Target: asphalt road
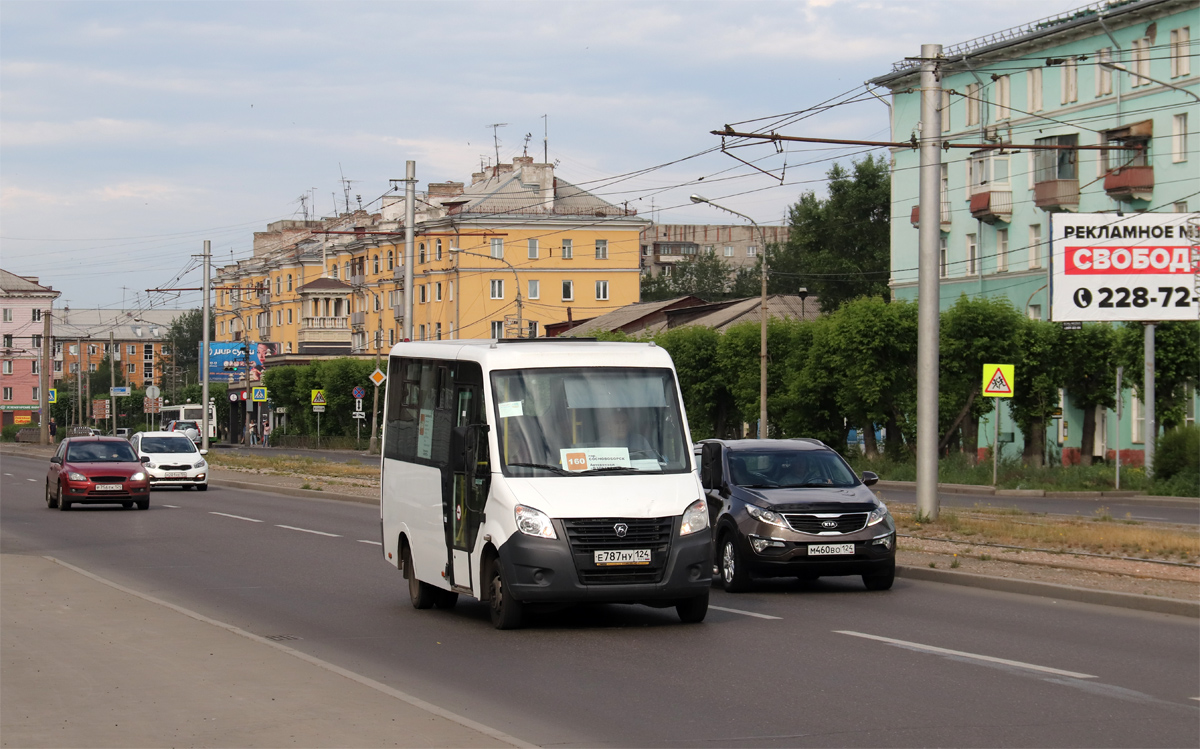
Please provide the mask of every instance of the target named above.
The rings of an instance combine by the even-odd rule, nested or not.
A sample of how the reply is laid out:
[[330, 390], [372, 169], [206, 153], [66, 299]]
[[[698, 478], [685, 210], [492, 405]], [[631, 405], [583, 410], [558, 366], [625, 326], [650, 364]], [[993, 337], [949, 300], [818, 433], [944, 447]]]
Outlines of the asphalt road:
[[619, 605], [582, 607], [538, 618], [526, 629], [505, 633], [491, 629], [484, 605], [465, 600], [453, 611], [416, 611], [409, 605], [401, 576], [380, 557], [378, 510], [369, 506], [212, 487], [208, 493], [157, 491], [148, 512], [102, 507], [51, 512], [43, 503], [44, 460], [5, 455], [0, 463], [0, 551], [53, 556], [124, 585], [264, 636], [286, 637], [290, 646], [536, 744], [604, 746], [1200, 746], [1200, 622], [1190, 619], [899, 579], [891, 592], [866, 592], [858, 579], [826, 579], [808, 584], [775, 580], [741, 596], [714, 591], [708, 619], [701, 625], [681, 625], [673, 611]]

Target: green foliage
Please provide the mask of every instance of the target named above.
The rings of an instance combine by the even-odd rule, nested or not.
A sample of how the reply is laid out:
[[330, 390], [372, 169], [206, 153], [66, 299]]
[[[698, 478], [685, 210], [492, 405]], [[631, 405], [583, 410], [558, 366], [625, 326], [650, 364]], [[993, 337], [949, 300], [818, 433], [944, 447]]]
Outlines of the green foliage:
[[7, 442], [16, 442], [17, 432], [26, 425], [9, 424], [0, 429], [0, 441]]
[[[1155, 325], [1155, 416], [1160, 426], [1168, 430], [1183, 423], [1186, 403], [1185, 384], [1197, 385], [1200, 378], [1200, 321], [1165, 321]], [[1126, 371], [1129, 384], [1138, 386], [1139, 393], [1145, 393], [1144, 380], [1144, 329], [1141, 323], [1125, 323], [1129, 333], [1123, 339]]]
[[805, 193], [789, 211], [789, 238], [787, 244], [769, 258], [772, 275], [769, 284], [772, 293], [794, 293], [801, 285], [819, 297], [822, 311], [830, 312], [852, 299], [863, 296], [889, 297], [890, 226], [891, 200], [889, 167], [886, 158], [869, 155], [854, 164], [851, 172], [836, 163], [828, 172], [828, 198], [820, 199], [812, 192]]
[[[268, 389], [272, 405], [287, 407], [288, 434], [316, 435], [317, 429], [317, 418], [311, 407], [311, 390], [324, 388], [327, 402], [326, 409], [320, 419], [321, 436], [339, 436], [354, 437], [359, 426], [353, 418], [354, 402], [352, 391], [355, 386], [362, 386], [367, 392], [363, 407], [369, 414], [362, 424], [365, 434], [371, 423], [370, 414], [374, 385], [367, 379], [375, 367], [375, 362], [346, 358], [338, 358], [305, 365], [273, 367], [265, 371], [263, 382]], [[380, 409], [383, 405], [385, 393], [381, 388]]]
[[1018, 345], [1022, 355], [1016, 362], [1014, 398], [1010, 399], [1013, 416], [1025, 438], [1025, 457], [1035, 465], [1042, 465], [1045, 444], [1045, 428], [1059, 404], [1058, 390], [1066, 384], [1065, 364], [1062, 353], [1064, 332], [1058, 323], [1024, 320], [1019, 332]]
[[733, 272], [729, 263], [713, 253], [702, 253], [693, 257], [689, 257], [673, 266], [670, 275], [661, 274], [653, 277], [642, 276], [641, 301], [659, 301], [683, 296], [694, 295], [711, 302], [730, 297], [730, 282]]
[[1176, 475], [1188, 473], [1200, 476], [1200, 427], [1192, 425], [1167, 431], [1158, 438], [1154, 456], [1154, 472], [1156, 481], [1160, 480], [1167, 481]]
[[713, 329], [696, 326], [689, 326], [662, 332], [654, 337], [655, 343], [666, 350], [671, 356], [678, 374], [683, 400], [687, 407], [687, 416], [692, 437], [696, 440], [711, 438], [718, 435], [718, 423], [731, 402], [718, 362], [717, 356], [720, 334]]

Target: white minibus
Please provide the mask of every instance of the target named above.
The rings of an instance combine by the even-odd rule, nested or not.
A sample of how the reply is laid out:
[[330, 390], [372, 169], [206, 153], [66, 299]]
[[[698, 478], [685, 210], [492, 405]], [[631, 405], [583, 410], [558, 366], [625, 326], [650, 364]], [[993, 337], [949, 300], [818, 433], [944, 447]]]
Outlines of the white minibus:
[[525, 613], [576, 602], [640, 603], [658, 607], [674, 606], [683, 622], [700, 622], [707, 612], [712, 573], [711, 535], [703, 491], [693, 467], [691, 442], [671, 357], [655, 344], [538, 339], [534, 340], [467, 340], [399, 343], [390, 350], [381, 471], [381, 524], [384, 557], [404, 573], [412, 603], [417, 609], [454, 606], [460, 593], [489, 603], [492, 622], [500, 630], [518, 627]]

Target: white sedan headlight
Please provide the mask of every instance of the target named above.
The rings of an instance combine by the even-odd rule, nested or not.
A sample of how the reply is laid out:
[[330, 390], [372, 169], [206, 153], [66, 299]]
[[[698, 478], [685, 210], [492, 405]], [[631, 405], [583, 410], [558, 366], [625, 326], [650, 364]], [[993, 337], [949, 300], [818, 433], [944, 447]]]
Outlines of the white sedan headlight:
[[204, 460], [202, 458], [200, 461], [194, 464], [193, 468], [200, 469], [200, 468], [204, 468], [206, 464]]
[[875, 525], [881, 522], [889, 516], [889, 512], [886, 506], [881, 503], [880, 506], [875, 509], [870, 513], [867, 524], [869, 526]]
[[680, 535], [685, 536], [709, 528], [709, 520], [706, 503], [704, 499], [699, 499], [689, 505], [683, 514], [680, 531]]
[[516, 524], [519, 531], [524, 534], [549, 539], [557, 539], [556, 533], [550, 518], [539, 510], [521, 505], [517, 505], [514, 511]]
[[145, 464], [146, 467], [152, 469], [156, 468], [156, 467], [155, 463], [149, 462]]

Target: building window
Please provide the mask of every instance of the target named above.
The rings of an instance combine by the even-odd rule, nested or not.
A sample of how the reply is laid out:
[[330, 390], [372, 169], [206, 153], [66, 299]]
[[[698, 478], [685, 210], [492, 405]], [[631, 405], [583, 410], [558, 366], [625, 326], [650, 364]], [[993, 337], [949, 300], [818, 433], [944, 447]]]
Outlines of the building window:
[[996, 252], [996, 268], [997, 272], [1006, 272], [1008, 269], [1008, 252], [1009, 238], [1007, 229], [999, 229], [996, 233], [996, 239], [997, 243]]
[[1043, 80], [1041, 68], [1031, 68], [1027, 74], [1027, 108], [1029, 112], [1037, 112], [1043, 110]]
[[968, 170], [968, 183], [970, 187], [970, 195], [997, 190], [1009, 190], [1009, 156], [994, 156], [991, 151], [974, 152], [967, 164]]
[[31, 374], [35, 375], [40, 374], [40, 361], [34, 358], [31, 362]]
[[757, 257], [758, 251], [757, 246], [753, 245], [749, 245], [746, 249], [746, 257]]
[[53, 369], [55, 373], [60, 374], [63, 372], [63, 361], [55, 361]]
[[502, 259], [504, 256], [504, 242], [503, 238], [492, 238], [490, 241], [491, 257], [498, 259]]
[[996, 87], [995, 94], [995, 111], [997, 120], [1005, 120], [1011, 118], [1011, 80], [1009, 75], [998, 76], [995, 82]]
[[1132, 59], [1129, 67], [1131, 74], [1130, 88], [1136, 88], [1151, 84], [1144, 76], [1150, 76], [1150, 50], [1151, 44], [1150, 39], [1147, 37], [1142, 39], [1134, 40], [1131, 45]]
[[562, 283], [562, 301], [574, 301], [573, 281], [569, 280], [564, 280]]
[[[434, 324], [434, 334], [435, 340], [442, 340], [442, 325], [441, 321]], [[376, 346], [378, 349], [378, 340]]]
[[595, 259], [608, 259], [608, 240], [600, 239], [595, 241]]
[[1070, 57], [1062, 64], [1061, 83], [1061, 102], [1063, 105], [1078, 102], [1078, 72], [1077, 61], [1075, 57]]
[[1095, 67], [1096, 73], [1096, 97], [1098, 98], [1113, 94], [1113, 82], [1112, 69], [1107, 67], [1105, 63], [1112, 63], [1112, 48], [1106, 47], [1098, 51], [1098, 63]]
[[335, 262], [332, 267], [332, 278], [337, 279], [339, 278], [339, 270], [338, 266]]
[[1177, 163], [1186, 162], [1188, 157], [1187, 146], [1188, 127], [1187, 114], [1178, 114], [1173, 116], [1172, 143], [1172, 162]]
[[967, 275], [976, 275], [977, 270], [976, 266], [977, 262], [978, 247], [977, 234], [966, 234], [966, 253], [967, 257], [966, 272]]
[[69, 369], [70, 373], [75, 374], [80, 371], [80, 362], [71, 362]]
[[280, 327], [283, 323], [283, 317], [282, 319], [283, 314], [282, 310], [276, 310], [276, 325]]
[[1101, 132], [1101, 145], [1134, 146], [1140, 146], [1139, 150], [1135, 151], [1117, 150], [1101, 150], [1100, 167], [1100, 176], [1104, 175], [1108, 171], [1131, 166], [1146, 166], [1150, 163], [1148, 159], [1151, 142], [1150, 136], [1141, 132], [1141, 127], [1137, 125]]
[[2, 396], [4, 401], [13, 401], [13, 387], [3, 387], [2, 392]]
[[1173, 204], [1173, 211], [1177, 213], [1188, 213], [1188, 205], [1187, 201], [1181, 201]]
[[1190, 75], [1190, 27], [1182, 27], [1170, 31], [1170, 74], [1172, 78]]
[[425, 243], [418, 243], [418, 258], [417, 260], [418, 264], [424, 264], [427, 260]]
[[286, 279], [287, 279], [286, 288], [288, 292], [293, 291], [293, 281], [292, 274], [287, 274]]
[[[435, 292], [435, 301], [439, 301], [439, 302], [443, 300], [443, 287], [441, 282], [436, 282], [434, 290]], [[378, 298], [376, 298], [376, 303], [378, 306]]]
[[[1073, 180], [1078, 179], [1076, 167], [1076, 157], [1077, 151], [1071, 148], [1037, 150], [1035, 154], [1035, 181], [1040, 182], [1046, 182], [1056, 180]], [[1076, 146], [1078, 142], [1078, 135], [1072, 134], [1035, 139], [1035, 144], [1041, 145]]]
[[349, 260], [343, 263], [343, 276], [345, 280], [349, 281], [352, 277]]
[[972, 83], [967, 85], [966, 90], [966, 126], [970, 127], [979, 124], [980, 120], [980, 84]]
[[31, 312], [31, 318], [33, 322], [37, 322], [41, 321], [42, 317], [42, 309], [32, 309]]
[[539, 255], [539, 248], [538, 239], [527, 239], [527, 255], [528, 259], [538, 259]]
[[535, 300], [540, 298], [540, 280], [530, 280], [528, 283], [528, 299]]
[[43, 336], [40, 334], [36, 334], [31, 336], [31, 346], [36, 349], [40, 349], [42, 346]]
[[99, 371], [98, 370], [98, 363], [88, 363], [88, 371], [93, 372]]
[[390, 271], [394, 270], [394, 254], [392, 250], [387, 251], [387, 270]]
[[1041, 228], [1040, 224], [1033, 224], [1029, 226], [1028, 268], [1033, 269], [1041, 268]]
[[597, 300], [606, 301], [609, 297], [609, 286], [608, 281], [595, 281], [595, 297]]
[[1029, 320], [1039, 321], [1042, 319], [1041, 314], [1041, 304], [1030, 304], [1027, 308], [1027, 316]]
[[2, 314], [2, 318], [4, 322], [13, 322], [12, 308], [3, 308]]
[[503, 321], [491, 321], [491, 337], [495, 339], [500, 339], [504, 338], [504, 325]]
[[218, 323], [218, 334], [220, 335], [224, 335], [225, 331], [225, 324], [223, 320], [222, 322]]
[[418, 330], [417, 334], [418, 336], [418, 340], [425, 340], [426, 338], [425, 330], [426, 326], [423, 324], [418, 325]]
[[941, 235], [939, 243], [939, 269], [940, 277], [945, 278], [948, 276], [948, 241], [946, 235]]
[[941, 128], [943, 132], [949, 132], [951, 129], [951, 96], [949, 91], [943, 90], [941, 96], [941, 104], [940, 108], [941, 114]]
[[395, 345], [395, 332], [396, 334], [395, 328], [390, 328], [388, 332], [389, 347]]
[[127, 374], [136, 374], [136, 364], [131, 362], [127, 364]]
[[374, 255], [373, 258], [373, 274], [380, 274], [380, 259], [378, 255]]
[[562, 259], [573, 259], [573, 239], [562, 239]]
[[726, 245], [724, 248], [724, 257], [733, 257], [735, 251], [733, 245]]
[[537, 338], [539, 334], [539, 323], [536, 321], [528, 321], [527, 326], [527, 338]]
[[500, 300], [504, 298], [504, 281], [501, 279], [490, 280], [490, 298], [494, 300]]
[[2, 345], [9, 348], [13, 347], [13, 335], [9, 334], [4, 334], [2, 338]]
[[0, 368], [0, 373], [5, 375], [9, 375], [14, 374], [14, 365], [12, 360], [4, 360]]

